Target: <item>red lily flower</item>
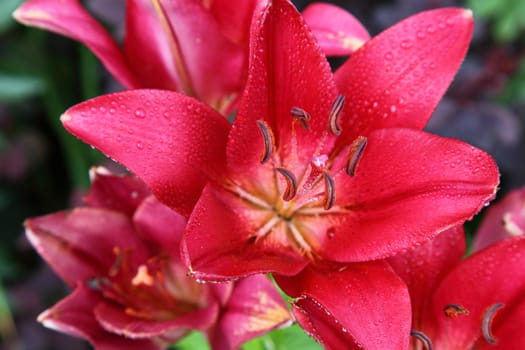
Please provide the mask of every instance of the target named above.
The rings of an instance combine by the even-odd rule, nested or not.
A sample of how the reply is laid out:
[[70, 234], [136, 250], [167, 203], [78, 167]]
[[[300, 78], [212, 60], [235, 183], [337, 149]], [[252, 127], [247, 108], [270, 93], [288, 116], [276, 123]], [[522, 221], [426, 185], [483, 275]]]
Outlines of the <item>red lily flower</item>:
[[512, 237], [525, 236], [525, 187], [514, 190], [504, 196], [501, 201], [490, 206], [487, 210], [477, 230], [473, 243], [473, 251], [478, 251], [500, 240]]
[[439, 235], [433, 240], [416, 249], [412, 249], [390, 259], [394, 268], [408, 285], [412, 302], [413, 314], [412, 349], [519, 349], [525, 342], [525, 336], [519, 327], [525, 320], [525, 268], [525, 237], [513, 238], [491, 245], [464, 260], [460, 260], [465, 251], [465, 244], [463, 230], [456, 228]]
[[[165, 344], [176, 340], [192, 329], [217, 333], [217, 326], [228, 329], [242, 322], [238, 332], [225, 335], [224, 339], [234, 346], [290, 321], [287, 308], [270, 281], [263, 276], [253, 276], [236, 284], [202, 285], [188, 277], [179, 257], [179, 243], [186, 220], [150, 196], [144, 184], [134, 177], [112, 175], [100, 168], [94, 174], [93, 187], [85, 199], [88, 206], [31, 219], [26, 224], [28, 237], [31, 243], [68, 285], [75, 289], [73, 293], [40, 316], [39, 320], [48, 327], [87, 339], [98, 349], [114, 349], [126, 346], [136, 349], [160, 349]], [[253, 298], [264, 298], [268, 303], [229, 312], [228, 305], [252, 305]], [[223, 349], [223, 344], [216, 335], [212, 343], [216, 349]], [[256, 324], [259, 319], [259, 327], [248, 328], [244, 325]], [[252, 285], [252, 289], [246, 290], [245, 284]]]
[[123, 164], [144, 180], [162, 202], [189, 217], [183, 240], [183, 259], [198, 279], [224, 280], [261, 272], [274, 272], [288, 276], [295, 275], [310, 263], [322, 261], [357, 262], [380, 259], [427, 240], [438, 233], [467, 220], [494, 196], [498, 180], [497, 166], [487, 154], [460, 141], [443, 138], [420, 131], [455, 73], [466, 50], [472, 30], [471, 12], [453, 8], [425, 12], [404, 21], [367, 42], [336, 72], [335, 81], [325, 58], [298, 12], [287, 0], [276, 0], [261, 11], [252, 28], [249, 78], [233, 127], [210, 108], [188, 97], [169, 91], [138, 90], [102, 96], [73, 107], [62, 116], [63, 125], [72, 133]]
[[[119, 82], [127, 88], [155, 88], [179, 91], [203, 101], [220, 112], [229, 113], [243, 87], [246, 78], [249, 30], [255, 7], [266, 2], [265, 0], [215, 0], [211, 1], [197, 0], [127, 0], [126, 5], [126, 32], [122, 50], [101, 24], [96, 21], [77, 0], [58, 1], [54, 0], [28, 0], [14, 12], [14, 16], [19, 22], [52, 31], [83, 43], [96, 55]], [[368, 39], [368, 34], [352, 16], [342, 9], [327, 4], [319, 4], [308, 16], [319, 30], [330, 53], [349, 54], [361, 43]], [[331, 31], [328, 23], [334, 23]]]

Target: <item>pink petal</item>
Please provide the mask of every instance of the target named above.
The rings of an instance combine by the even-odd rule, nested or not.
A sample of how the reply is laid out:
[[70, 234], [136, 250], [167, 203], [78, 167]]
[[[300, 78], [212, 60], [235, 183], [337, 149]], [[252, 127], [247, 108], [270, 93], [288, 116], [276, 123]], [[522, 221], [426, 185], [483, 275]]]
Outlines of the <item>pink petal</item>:
[[127, 314], [124, 309], [109, 302], [103, 302], [98, 304], [94, 311], [97, 321], [109, 332], [130, 338], [136, 339], [141, 338], [150, 338], [156, 336], [162, 336], [169, 337], [170, 341], [174, 341], [182, 336], [188, 331], [192, 329], [197, 330], [204, 330], [212, 324], [216, 320], [218, 313], [218, 305], [214, 303], [189, 314], [172, 319], [164, 320], [150, 320], [134, 317]]
[[337, 6], [326, 3], [312, 3], [305, 8], [302, 14], [307, 24], [308, 24], [322, 49], [327, 56], [342, 56], [351, 54], [362, 46], [370, 37], [367, 31], [359, 21], [347, 11]]
[[219, 172], [221, 165], [225, 163], [224, 154], [226, 139], [230, 126], [223, 117], [198, 101], [178, 93], [158, 90], [135, 90], [98, 97], [79, 104], [67, 110], [61, 119], [66, 129], [87, 143], [93, 145], [109, 156], [126, 166], [148, 184], [157, 198], [183, 215], [188, 215], [196, 202], [202, 189], [208, 180], [207, 172], [215, 171]]
[[[249, 75], [247, 84], [229, 140], [228, 149], [228, 163], [235, 172], [247, 173], [255, 166], [260, 166], [260, 158], [264, 148], [262, 136], [255, 121], [265, 120], [276, 136], [276, 148], [283, 157], [302, 157], [300, 163], [307, 164], [318, 144], [317, 139], [327, 131], [328, 113], [337, 95], [330, 68], [315, 39], [294, 6], [286, 0], [275, 0], [257, 15], [252, 28]], [[310, 123], [310, 131], [304, 129], [290, 114], [292, 107], [302, 108], [312, 116]], [[294, 146], [301, 145], [300, 153], [293, 150]]]
[[141, 79], [144, 87], [176, 90], [198, 98], [213, 107], [220, 110], [221, 105], [227, 102], [228, 95], [242, 90], [244, 57], [243, 50], [227, 40], [221, 33], [215, 19], [199, 1], [186, 0], [178, 1], [167, 1], [133, 0], [128, 2], [125, 49], [128, 60]]
[[503, 239], [515, 236], [521, 236], [525, 235], [525, 187], [509, 193], [499, 202], [489, 207], [483, 217], [482, 221], [477, 230], [473, 244], [473, 251], [477, 251]]
[[[133, 222], [139, 234], [147, 241], [153, 244], [156, 248], [168, 253], [175, 259], [179, 259], [179, 246], [183, 231], [187, 220], [182, 216], [161, 203], [155, 197], [151, 196], [145, 200], [137, 210], [133, 218]], [[156, 255], [161, 253], [160, 251], [153, 254]]]
[[250, 243], [249, 238], [253, 236], [254, 229], [250, 225], [249, 219], [244, 217], [233, 195], [221, 189], [208, 185], [204, 190], [188, 222], [181, 245], [183, 261], [197, 279], [211, 281], [224, 281], [263, 272], [275, 272], [287, 275], [292, 275], [297, 273], [307, 264], [307, 260], [300, 257], [294, 250], [272, 244], [263, 245]]
[[140, 340], [134, 340], [111, 333], [105, 331], [96, 320], [93, 314], [93, 309], [100, 300], [99, 293], [88, 289], [80, 284], [70, 295], [58, 303], [50, 309], [41, 314], [38, 319], [46, 327], [78, 337], [86, 339], [97, 349], [112, 350], [119, 350], [123, 349], [136, 350], [161, 350], [163, 347], [148, 339]]
[[274, 286], [266, 276], [262, 275], [254, 275], [242, 279], [235, 283], [234, 289], [229, 302], [220, 319], [218, 327], [210, 337], [213, 350], [225, 349], [223, 350], [236, 349], [243, 343], [255, 338], [283, 325], [291, 322], [291, 315], [286, 305]]
[[[441, 337], [433, 342], [437, 346], [444, 346], [450, 348], [469, 348], [472, 344], [481, 334], [481, 321], [488, 308], [497, 303], [505, 303], [504, 307], [499, 312], [501, 317], [513, 310], [514, 303], [522, 302], [525, 291], [525, 268], [525, 237], [519, 237], [499, 242], [471, 256], [445, 277], [435, 292], [433, 307], [434, 322]], [[456, 304], [460, 305], [469, 311], [469, 315], [461, 315], [453, 318], [445, 316], [443, 310], [447, 304]], [[503, 339], [496, 328], [492, 328], [494, 335], [497, 339]]]
[[440, 234], [433, 239], [421, 245], [400, 253], [395, 256], [388, 259], [395, 272], [402, 278], [407, 285], [410, 293], [413, 316], [412, 328], [416, 330], [424, 332], [428, 337], [432, 338], [435, 336], [433, 328], [429, 328], [431, 324], [430, 318], [431, 300], [436, 287], [444, 276], [461, 261], [462, 257], [465, 253], [465, 235], [461, 226], [457, 226]]
[[473, 30], [472, 11], [456, 8], [445, 8], [419, 13], [397, 24], [370, 40], [359, 50], [337, 71], [335, 76], [337, 85], [342, 93], [347, 96], [346, 107], [341, 121], [343, 133], [339, 141], [350, 142], [359, 135], [367, 135], [371, 130], [389, 127], [404, 127], [420, 129], [424, 127], [455, 74], [466, 53]]
[[26, 220], [26, 234], [30, 242], [38, 252], [55, 271], [68, 285], [73, 286], [79, 281], [85, 281], [94, 277], [105, 276], [115, 261], [116, 256], [113, 252], [114, 247], [118, 247], [122, 250], [128, 250], [133, 251], [133, 259], [143, 260], [147, 258], [145, 249], [136, 236], [132, 225], [128, 218], [123, 214], [95, 208], [78, 208], [70, 212], [61, 212]]
[[130, 216], [132, 216], [138, 206], [149, 194], [149, 190], [143, 182], [134, 176], [113, 174], [103, 167], [92, 168], [90, 174], [92, 182], [89, 192], [83, 199], [88, 206], [108, 209], [124, 213]]
[[256, 7], [267, 0], [212, 0], [209, 10], [217, 21], [221, 32], [231, 41], [248, 50], [248, 45], [251, 21]]
[[303, 326], [320, 342], [330, 349], [342, 349], [341, 344], [357, 344], [366, 349], [404, 349], [408, 347], [411, 320], [410, 299], [405, 285], [384, 261], [351, 264], [340, 269], [318, 270], [308, 267], [295, 277], [275, 277], [279, 285], [290, 296], [297, 298], [294, 304], [294, 313]]
[[80, 4], [78, 0], [66, 0], [62, 1], [50, 0], [28, 0], [15, 11], [13, 15], [15, 19], [23, 24], [40, 28], [54, 32], [80, 42], [87, 46], [102, 62], [115, 78], [128, 88], [138, 88], [140, 85], [136, 78], [130, 70], [118, 46], [102, 25], [95, 20]]
[[353, 178], [343, 171], [335, 175], [336, 203], [343, 205], [350, 210], [333, 233], [324, 243], [323, 252], [329, 259], [346, 262], [382, 258], [422, 242], [449, 228], [463, 223], [474, 215], [493, 198], [499, 181], [498, 169], [492, 158], [484, 152], [460, 141], [441, 137], [410, 129], [384, 129], [371, 133]]

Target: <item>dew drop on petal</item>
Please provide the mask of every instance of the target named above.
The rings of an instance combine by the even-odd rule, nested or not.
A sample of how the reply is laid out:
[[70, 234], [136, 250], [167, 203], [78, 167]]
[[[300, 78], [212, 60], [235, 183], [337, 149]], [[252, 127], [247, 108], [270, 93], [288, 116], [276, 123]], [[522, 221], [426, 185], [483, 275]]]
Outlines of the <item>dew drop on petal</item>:
[[141, 108], [137, 108], [139, 109], [136, 109], [134, 114], [135, 114], [136, 117], [141, 119], [145, 118], [146, 114], [144, 110]]
[[142, 150], [144, 147], [143, 143], [139, 141], [136, 143], [136, 145], [137, 149]]

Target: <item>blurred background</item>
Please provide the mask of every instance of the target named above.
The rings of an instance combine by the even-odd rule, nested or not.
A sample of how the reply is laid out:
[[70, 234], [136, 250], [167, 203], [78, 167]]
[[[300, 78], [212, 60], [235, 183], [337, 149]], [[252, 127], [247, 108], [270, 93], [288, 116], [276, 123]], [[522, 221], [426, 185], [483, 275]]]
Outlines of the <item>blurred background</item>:
[[[59, 122], [59, 115], [69, 107], [81, 101], [119, 88], [89, 51], [77, 43], [50, 33], [21, 26], [12, 20], [11, 13], [23, 0], [0, 0], [0, 350], [23, 349], [33, 350], [90, 349], [84, 342], [44, 328], [36, 322], [36, 316], [67, 293], [66, 287], [46, 266], [25, 240], [23, 229], [23, 219], [71, 207], [78, 204], [89, 183], [88, 170], [92, 165], [109, 162], [102, 155], [77, 141], [63, 130]], [[355, 1], [327, 1], [346, 8], [358, 18], [373, 35], [400, 20], [422, 10], [447, 6], [461, 6], [473, 9], [476, 21], [475, 33], [468, 56], [454, 82], [428, 126], [428, 130], [446, 136], [462, 139], [489, 152], [497, 161], [502, 174], [499, 198], [510, 190], [525, 185], [525, 144], [524, 140], [525, 106], [525, 0], [485, 0], [471, 1], [435, 0]], [[85, 5], [118, 36], [122, 35], [124, 0], [86, 0]], [[300, 10], [310, 2], [296, 0], [296, 4]], [[469, 235], [474, 231], [477, 220], [468, 225]], [[336, 59], [331, 62], [335, 67], [343, 61]]]

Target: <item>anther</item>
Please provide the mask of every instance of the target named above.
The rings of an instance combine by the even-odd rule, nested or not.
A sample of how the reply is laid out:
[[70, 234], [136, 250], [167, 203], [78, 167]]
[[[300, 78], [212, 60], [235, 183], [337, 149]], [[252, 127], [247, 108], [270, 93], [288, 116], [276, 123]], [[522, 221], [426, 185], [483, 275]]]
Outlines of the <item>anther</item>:
[[338, 137], [341, 133], [341, 129], [339, 123], [339, 117], [343, 108], [345, 99], [345, 95], [338, 95], [333, 104], [329, 113], [329, 128], [332, 133]]
[[332, 208], [335, 202], [335, 181], [331, 175], [328, 172], [324, 172], [325, 189], [324, 210], [328, 210]]
[[492, 322], [495, 315], [498, 310], [505, 305], [502, 303], [497, 303], [492, 305], [486, 310], [482, 320], [481, 328], [484, 339], [490, 344], [497, 344], [497, 339], [493, 335], [491, 331]]
[[271, 129], [265, 121], [261, 120], [257, 120], [256, 123], [260, 130], [263, 137], [264, 145], [264, 151], [262, 155], [260, 160], [261, 164], [266, 163], [270, 158], [272, 154], [274, 148], [275, 142], [275, 138]]
[[350, 147], [350, 150], [346, 166], [346, 173], [350, 176], [355, 176], [359, 162], [364, 152], [367, 142], [367, 138], [363, 136], [358, 136], [353, 142]]
[[432, 343], [430, 339], [427, 335], [420, 331], [415, 330], [411, 330], [410, 333], [411, 336], [413, 336], [423, 343], [425, 350], [432, 350], [433, 348]]
[[282, 198], [283, 198], [284, 201], [289, 201], [295, 197], [297, 189], [297, 181], [293, 173], [292, 173], [286, 169], [282, 168], [276, 168], [276, 170], [284, 177], [287, 186]]
[[298, 107], [292, 107], [290, 112], [293, 118], [294, 118], [300, 122], [303, 127], [307, 130], [309, 130], [309, 126], [308, 123], [311, 119], [311, 117], [309, 113], [308, 113], [304, 110]]
[[457, 304], [447, 304], [444, 308], [443, 310], [446, 316], [452, 318], [454, 318], [460, 316], [469, 315], [469, 311], [461, 305]]

